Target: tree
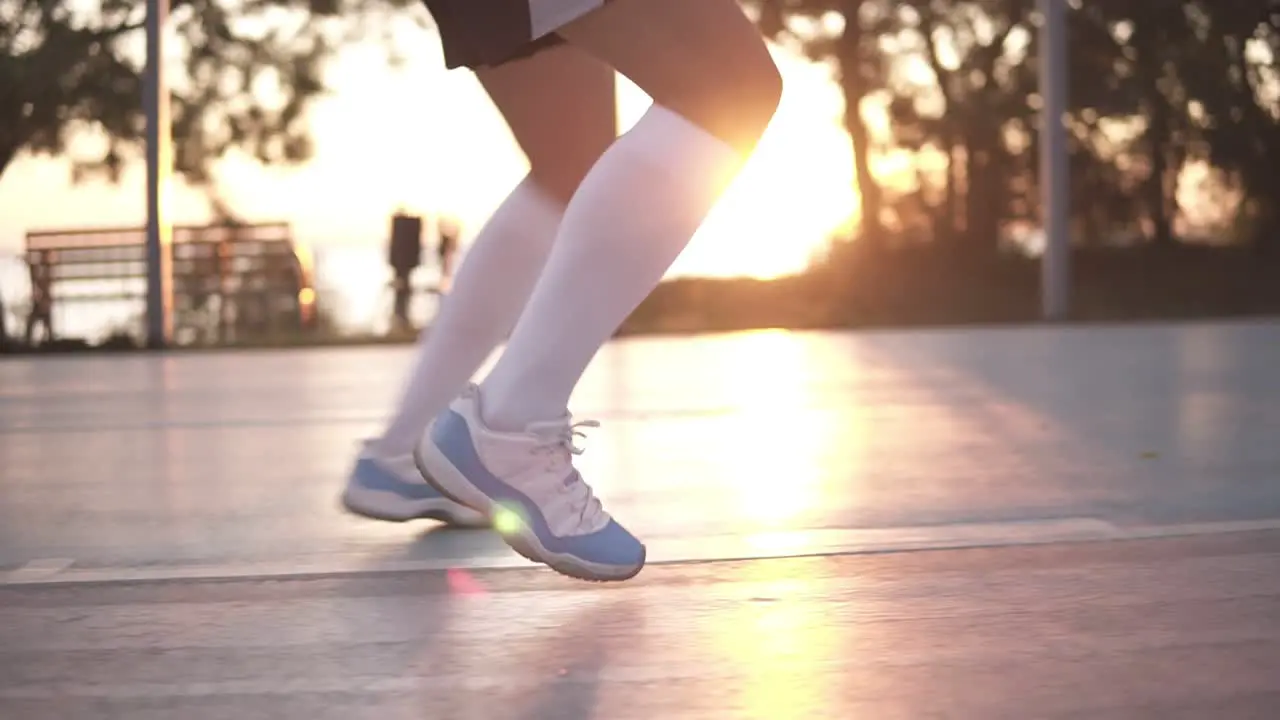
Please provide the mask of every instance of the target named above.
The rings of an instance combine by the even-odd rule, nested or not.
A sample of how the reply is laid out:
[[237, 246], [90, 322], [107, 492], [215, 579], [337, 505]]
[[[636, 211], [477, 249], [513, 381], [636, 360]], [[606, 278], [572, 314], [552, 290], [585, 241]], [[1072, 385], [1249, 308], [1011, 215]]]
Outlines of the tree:
[[[243, 150], [264, 163], [298, 162], [311, 155], [306, 109], [324, 91], [323, 66], [341, 44], [376, 29], [389, 31], [389, 9], [412, 4], [414, 0], [173, 0], [169, 29], [178, 61], [166, 66], [171, 73], [175, 170], [197, 183], [208, 183], [211, 164], [233, 148]], [[21, 152], [71, 155], [79, 177], [98, 171], [115, 178], [128, 157], [137, 155], [145, 136], [141, 81], [146, 4], [132, 0], [98, 0], [95, 9], [67, 0], [0, 0], [0, 175]]]
[[[1182, 214], [1177, 191], [1184, 170], [1194, 162], [1210, 168], [1242, 198], [1239, 216], [1250, 240], [1280, 248], [1280, 243], [1280, 118], [1280, 0], [1113, 0], [1079, 4], [1070, 11], [1069, 145], [1073, 224], [1081, 241], [1102, 243], [1143, 239], [1160, 246], [1175, 244], [1175, 222]], [[864, 234], [877, 232], [880, 217], [902, 218], [909, 209], [899, 198], [891, 204], [870, 176], [868, 156], [873, 150], [892, 149], [920, 159], [942, 159], [943, 170], [918, 173], [914, 197], [936, 242], [955, 244], [969, 252], [990, 252], [1011, 225], [1035, 223], [1038, 215], [1038, 17], [1033, 0], [749, 0], [766, 34], [798, 45], [812, 57], [832, 64], [846, 99], [846, 124], [854, 147], [863, 200]], [[861, 113], [871, 102], [887, 111], [891, 136], [873, 139]]]
[[1032, 187], [1029, 149], [1034, 141], [1034, 114], [1027, 99], [1036, 91], [1035, 63], [1031, 62], [1035, 34], [1028, 21], [1033, 4], [1030, 0], [970, 0], [966, 1], [912, 0], [898, 4], [893, 30], [901, 47], [920, 56], [929, 81], [902, 82], [895, 87], [891, 113], [900, 143], [917, 152], [931, 150], [945, 156], [947, 171], [941, 181], [942, 199], [934, 210], [934, 235], [939, 240], [983, 252], [996, 249], [1004, 221], [1019, 217], [1026, 193]]
[[[1108, 121], [1125, 120], [1136, 132], [1113, 143], [1110, 154], [1098, 143], [1094, 149], [1099, 160], [1107, 158], [1123, 181], [1114, 187], [1132, 197], [1128, 216], [1146, 227], [1143, 233], [1153, 244], [1167, 246], [1176, 243], [1174, 221], [1182, 214], [1177, 195], [1179, 174], [1191, 163], [1204, 163], [1236, 186], [1246, 231], [1238, 238], [1264, 245], [1280, 242], [1280, 217], [1273, 202], [1280, 185], [1280, 84], [1280, 0], [1183, 0], [1161, 3], [1148, 0], [1116, 0], [1085, 5], [1072, 29], [1077, 81], [1071, 88], [1078, 119], [1088, 118], [1094, 128]], [[1079, 47], [1091, 48], [1089, 56], [1076, 52]]]
[[[1027, 148], [1031, 111], [1025, 101], [1034, 88], [1034, 64], [1028, 63], [1028, 16], [1033, 2], [1025, 0], [756, 0], [765, 34], [798, 42], [811, 57], [833, 63], [846, 101], [845, 124], [852, 140], [862, 206], [862, 234], [872, 240], [883, 240], [885, 217], [895, 217], [900, 228], [909, 207], [903, 201], [891, 210], [884, 191], [870, 171], [870, 157], [877, 146], [943, 157], [946, 170], [939, 179], [920, 174], [915, 200], [927, 213], [933, 236], [940, 241], [994, 248], [1000, 222], [1016, 207], [1025, 205], [1030, 169]], [[869, 103], [880, 104], [891, 120], [891, 137], [874, 139], [863, 115]], [[1022, 147], [1009, 147], [1010, 136], [1022, 140]], [[843, 22], [829, 22], [836, 15]]]
[[1244, 199], [1241, 209], [1248, 239], [1261, 248], [1280, 249], [1280, 211], [1274, 199], [1280, 194], [1280, 0], [1217, 2], [1199, 0], [1185, 3], [1185, 21], [1193, 25], [1191, 45], [1196, 62], [1182, 67], [1181, 79], [1188, 98], [1196, 109], [1192, 121], [1204, 137], [1209, 161], [1236, 181]]

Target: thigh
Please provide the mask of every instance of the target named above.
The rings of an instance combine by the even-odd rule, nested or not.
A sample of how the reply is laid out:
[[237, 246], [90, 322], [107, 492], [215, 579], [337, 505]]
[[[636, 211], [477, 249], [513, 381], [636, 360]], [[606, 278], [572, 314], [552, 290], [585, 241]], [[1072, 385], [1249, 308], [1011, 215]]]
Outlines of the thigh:
[[558, 28], [557, 32], [571, 43], [606, 62], [646, 91], [655, 101], [679, 113], [732, 144], [745, 149], [752, 147], [773, 115], [781, 94], [781, 78], [761, 34], [735, 0], [610, 0], [599, 8]]
[[543, 188], [565, 202], [571, 197], [581, 180], [617, 135], [615, 71], [603, 62], [578, 48], [561, 44], [497, 66], [477, 69], [477, 77], [504, 118], [529, 161], [532, 174]]
[[557, 27], [600, 6], [606, 0], [425, 0], [426, 6], [438, 26], [447, 64], [450, 68], [463, 66], [475, 68], [496, 66], [531, 54], [543, 48], [563, 43], [554, 32]]

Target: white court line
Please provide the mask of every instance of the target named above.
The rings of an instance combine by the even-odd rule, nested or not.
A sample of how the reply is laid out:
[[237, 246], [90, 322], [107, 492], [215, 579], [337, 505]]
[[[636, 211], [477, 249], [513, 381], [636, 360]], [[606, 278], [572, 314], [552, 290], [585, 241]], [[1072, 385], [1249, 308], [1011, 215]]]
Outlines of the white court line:
[[26, 582], [37, 582], [57, 575], [70, 567], [74, 564], [74, 560], [63, 558], [33, 559], [20, 568], [10, 572], [5, 577], [4, 583], [16, 584]]
[[[851, 554], [863, 554], [1165, 538], [1249, 532], [1280, 529], [1280, 518], [1257, 520], [1125, 527], [1095, 518], [1071, 518], [890, 528], [809, 530], [725, 537], [658, 539], [648, 544], [651, 565]], [[342, 555], [283, 562], [248, 562], [199, 565], [175, 565], [140, 568], [73, 568], [70, 560], [34, 561], [0, 580], [0, 585], [66, 585], [99, 583], [257, 579], [300, 579], [358, 575], [362, 576], [461, 569], [476, 570], [536, 567], [513, 554], [415, 560], [386, 560], [366, 555]]]
[[1163, 538], [1241, 533], [1280, 530], [1280, 518], [1264, 518], [1264, 519], [1154, 525], [1116, 528], [1119, 534], [1118, 539], [1158, 539]]
[[[420, 692], [480, 692], [509, 690], [513, 688], [544, 688], [550, 685], [592, 685], [626, 683], [652, 684], [692, 678], [711, 679], [730, 679], [741, 675], [733, 666], [690, 662], [672, 662], [659, 656], [655, 662], [607, 666], [587, 672], [560, 675], [549, 672], [464, 673], [424, 676], [361, 675], [338, 678], [245, 679], [197, 682], [133, 682], [102, 684], [78, 683], [46, 683], [0, 688], [0, 700], [55, 701], [71, 698], [116, 701], [168, 699], [175, 700], [236, 696], [274, 697], [313, 694], [352, 694], [368, 696]], [[845, 662], [838, 661], [827, 664], [833, 671], [845, 666]]]
[[[866, 529], [822, 529], [721, 537], [660, 538], [648, 544], [650, 564], [772, 559], [788, 557], [959, 548], [995, 545], [1011, 545], [1108, 539], [1115, 533], [1112, 524], [1087, 517], [1045, 520]], [[439, 558], [416, 560], [385, 560], [365, 555], [338, 555], [281, 562], [252, 562], [157, 566], [142, 568], [64, 568], [59, 572], [36, 574], [13, 573], [0, 584], [32, 585], [265, 578], [294, 579], [340, 575], [367, 575], [459, 569], [475, 570], [535, 567], [513, 553], [465, 558]]]

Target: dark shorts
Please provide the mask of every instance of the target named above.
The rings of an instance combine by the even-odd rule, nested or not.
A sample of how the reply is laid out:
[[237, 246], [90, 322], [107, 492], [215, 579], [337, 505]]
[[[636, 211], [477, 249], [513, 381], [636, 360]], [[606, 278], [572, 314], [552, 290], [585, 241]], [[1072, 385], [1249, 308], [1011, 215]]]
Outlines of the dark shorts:
[[426, 5], [437, 25], [441, 36], [446, 64], [449, 68], [462, 67], [474, 68], [498, 65], [531, 55], [546, 48], [560, 44], [564, 41], [555, 33], [558, 28], [603, 4], [606, 0], [425, 0]]

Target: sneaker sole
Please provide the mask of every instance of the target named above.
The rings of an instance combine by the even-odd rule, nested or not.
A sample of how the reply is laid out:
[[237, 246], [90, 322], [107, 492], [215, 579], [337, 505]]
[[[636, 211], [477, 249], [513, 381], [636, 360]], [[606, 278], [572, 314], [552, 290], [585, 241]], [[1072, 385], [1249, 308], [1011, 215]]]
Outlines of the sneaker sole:
[[[646, 559], [646, 549], [642, 546], [638, 564], [623, 566], [594, 563], [571, 555], [549, 551], [528, 527], [522, 524], [514, 533], [499, 533], [505, 543], [520, 555], [533, 562], [545, 565], [559, 573], [575, 579], [592, 582], [615, 582], [628, 580], [634, 577], [643, 569]], [[413, 454], [417, 465], [427, 482], [446, 498], [481, 513], [492, 523], [499, 507], [490, 497], [472, 484], [428, 438], [417, 446]]]
[[341, 504], [344, 509], [353, 514], [367, 518], [387, 522], [402, 523], [417, 520], [434, 520], [453, 527], [473, 529], [488, 528], [490, 523], [486, 520], [478, 521], [461, 516], [444, 504], [461, 505], [458, 503], [443, 499], [436, 501], [417, 501], [410, 512], [405, 510], [406, 500], [395, 494], [349, 485], [341, 496]]

